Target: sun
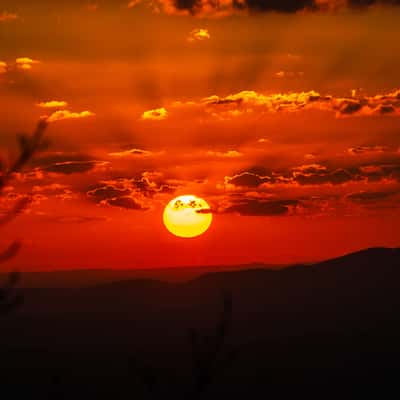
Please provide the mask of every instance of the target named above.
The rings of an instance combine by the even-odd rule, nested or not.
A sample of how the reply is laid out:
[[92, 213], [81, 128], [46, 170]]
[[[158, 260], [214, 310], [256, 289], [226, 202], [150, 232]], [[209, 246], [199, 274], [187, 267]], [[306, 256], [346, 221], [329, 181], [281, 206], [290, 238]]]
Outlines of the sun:
[[163, 217], [163, 221], [168, 231], [176, 236], [184, 238], [192, 238], [200, 235], [207, 231], [211, 224], [212, 220], [212, 216], [210, 208], [206, 201], [194, 195], [184, 195], [173, 199], [167, 205], [164, 210]]

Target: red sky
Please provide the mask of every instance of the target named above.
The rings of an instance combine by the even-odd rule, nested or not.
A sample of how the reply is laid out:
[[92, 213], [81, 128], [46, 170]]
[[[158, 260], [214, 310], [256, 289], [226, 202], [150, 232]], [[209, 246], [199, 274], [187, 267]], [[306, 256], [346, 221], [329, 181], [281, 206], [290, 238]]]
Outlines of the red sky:
[[[47, 135], [52, 145], [39, 154], [23, 172], [14, 176], [0, 200], [4, 211], [22, 196], [32, 196], [31, 207], [2, 229], [1, 245], [5, 247], [14, 239], [24, 240], [21, 253], [4, 267], [31, 270], [78, 268], [121, 268], [244, 263], [251, 262], [286, 263], [317, 260], [372, 246], [400, 246], [399, 222], [400, 178], [400, 96], [398, 43], [400, 39], [398, 1], [314, 0], [288, 1], [254, 0], [209, 2], [202, 1], [160, 0], [155, 2], [97, 1], [4, 0], [0, 6], [0, 150], [5, 160], [16, 154], [16, 133], [32, 131], [41, 116], [49, 117]], [[181, 194], [194, 194], [207, 200], [215, 213], [209, 232], [195, 239], [178, 239], [167, 232], [162, 223], [162, 210], [169, 200]]]

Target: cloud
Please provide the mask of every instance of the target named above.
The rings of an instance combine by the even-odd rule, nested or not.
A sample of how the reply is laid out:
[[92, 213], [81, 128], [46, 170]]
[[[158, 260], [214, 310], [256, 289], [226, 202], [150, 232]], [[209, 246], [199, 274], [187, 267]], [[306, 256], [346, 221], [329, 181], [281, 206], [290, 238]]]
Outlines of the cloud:
[[104, 166], [110, 164], [107, 161], [95, 160], [87, 154], [56, 152], [54, 153], [46, 153], [32, 160], [33, 171], [27, 171], [21, 176], [20, 180], [29, 180], [27, 177], [28, 174], [34, 174], [32, 180], [39, 180], [44, 178], [43, 173], [56, 173], [68, 175], [69, 174], [86, 172], [95, 168]]
[[140, 2], [141, 4], [141, 0], [133, 0], [128, 3], [127, 8], [132, 8], [139, 4]]
[[0, 22], [12, 21], [17, 19], [20, 17], [17, 14], [8, 12], [6, 11], [2, 11], [4, 12], [0, 12]]
[[142, 115], [141, 118], [143, 120], [163, 120], [167, 118], [168, 116], [168, 111], [163, 107], [161, 108], [145, 111]]
[[356, 146], [354, 147], [350, 147], [347, 151], [349, 154], [354, 155], [369, 154], [382, 153], [390, 149], [386, 146]]
[[59, 216], [49, 217], [48, 219], [53, 222], [67, 224], [77, 224], [92, 223], [106, 221], [106, 218], [102, 217], [85, 216], [73, 215], [62, 215], [64, 216]]
[[400, 162], [389, 164], [361, 164], [357, 166], [349, 167], [329, 167], [324, 165], [314, 164], [309, 164], [281, 170], [269, 171], [261, 168], [257, 168], [246, 170], [231, 176], [225, 176], [223, 184], [216, 186], [225, 191], [237, 192], [253, 190], [264, 192], [278, 186], [287, 188], [312, 187], [317, 187], [322, 185], [337, 186], [353, 183], [361, 184], [365, 184], [373, 182], [400, 182]]
[[37, 60], [32, 59], [28, 57], [20, 57], [15, 60], [15, 65], [17, 69], [28, 70], [32, 69], [32, 68], [34, 64], [38, 64], [41, 63]]
[[280, 71], [274, 74], [278, 78], [291, 78], [302, 77], [304, 76], [304, 72], [300, 71]]
[[254, 188], [258, 187], [264, 183], [273, 181], [270, 176], [262, 176], [255, 173], [245, 171], [237, 175], [231, 176], [233, 177], [226, 176], [224, 179], [225, 186], [244, 187], [250, 187], [248, 188], [254, 187]]
[[237, 201], [220, 211], [223, 213], [235, 213], [239, 214], [243, 216], [279, 216], [288, 215], [291, 210], [299, 204], [299, 200], [273, 200], [251, 199], [246, 199]]
[[69, 119], [80, 119], [90, 117], [95, 115], [93, 112], [89, 111], [76, 112], [72, 112], [68, 110], [58, 110], [53, 113], [49, 116], [48, 116], [46, 121], [51, 122]]
[[398, 194], [400, 193], [400, 191], [388, 191], [384, 192], [384, 191], [379, 192], [367, 191], [362, 191], [358, 192], [352, 193], [346, 196], [347, 199], [354, 202], [359, 203], [364, 203], [375, 202], [379, 200], [383, 200]]
[[326, 184], [339, 185], [356, 179], [356, 177], [350, 172], [345, 169], [340, 168], [332, 171], [325, 170], [317, 171], [294, 171], [292, 179], [295, 182], [301, 185], [319, 185]]
[[132, 178], [120, 178], [102, 181], [90, 187], [86, 194], [88, 198], [98, 204], [138, 210], [146, 210], [150, 208], [152, 204], [152, 200], [156, 195], [166, 193], [172, 193], [177, 189], [174, 185], [164, 179], [162, 174], [151, 172], [143, 172], [140, 176]]
[[115, 157], [133, 157], [137, 156], [144, 157], [149, 157], [157, 154], [150, 151], [134, 148], [132, 149], [131, 149], [119, 152], [114, 152], [108, 153], [110, 156]]
[[[169, 106], [171, 115], [180, 111], [196, 113], [200, 116], [223, 119], [257, 116], [264, 113], [300, 112], [306, 110], [317, 110], [334, 113], [337, 118], [378, 116], [387, 115], [400, 116], [400, 88], [391, 92], [372, 96], [346, 97], [336, 97], [329, 95], [323, 95], [313, 90], [302, 92], [274, 93], [262, 93], [251, 90], [243, 91], [223, 97], [214, 95], [195, 101], [181, 102], [177, 100]], [[142, 119], [166, 119], [167, 111], [163, 108], [145, 112]]]
[[333, 12], [345, 9], [364, 9], [379, 5], [385, 5], [392, 6], [400, 4], [400, 0], [151, 0], [133, 0], [128, 5], [129, 8], [133, 7], [142, 2], [149, 4], [157, 12], [163, 11], [165, 13], [171, 15], [206, 17], [223, 17], [235, 14], [253, 14], [271, 12], [286, 13], [315, 12]]
[[64, 108], [68, 106], [68, 104], [66, 101], [51, 100], [51, 101], [38, 102], [37, 106], [43, 108]]
[[210, 157], [225, 158], [237, 158], [242, 156], [243, 154], [235, 150], [230, 150], [225, 152], [213, 151], [208, 151], [207, 150], [206, 155]]
[[127, 209], [136, 210], [148, 210], [149, 208], [142, 205], [136, 200], [132, 197], [124, 196], [106, 200], [106, 203], [111, 206]]
[[[67, 161], [63, 162], [60, 162], [52, 164], [42, 168], [43, 171], [52, 173], [65, 174], [81, 173], [86, 172], [93, 169], [93, 168], [100, 163], [97, 161]], [[106, 162], [99, 162], [103, 164]]]
[[6, 62], [0, 61], [0, 74], [3, 74], [7, 72], [8, 70], [8, 66]]
[[187, 40], [190, 42], [201, 41], [209, 40], [211, 37], [211, 36], [208, 30], [204, 28], [197, 28], [195, 29], [194, 29], [190, 32]]

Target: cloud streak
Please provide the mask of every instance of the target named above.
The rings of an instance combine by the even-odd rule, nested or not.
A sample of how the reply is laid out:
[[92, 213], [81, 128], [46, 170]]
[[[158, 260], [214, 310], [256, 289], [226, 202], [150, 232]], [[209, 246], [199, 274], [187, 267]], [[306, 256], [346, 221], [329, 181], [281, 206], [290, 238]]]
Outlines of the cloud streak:
[[50, 122], [72, 119], [79, 119], [91, 117], [95, 116], [94, 112], [88, 111], [76, 112], [72, 112], [68, 110], [58, 110], [53, 113], [49, 116], [47, 117], [47, 121]]
[[172, 15], [188, 16], [207, 17], [223, 17], [235, 14], [241, 14], [248, 15], [271, 12], [292, 14], [293, 13], [316, 12], [334, 12], [344, 10], [360, 10], [370, 8], [376, 6], [395, 6], [400, 4], [400, 0], [369, 0], [365, 1], [361, 0], [154, 0], [150, 1], [146, 0], [134, 0], [129, 3], [127, 7], [131, 8], [140, 3], [147, 3], [157, 12], [162, 11], [167, 14]]
[[16, 13], [12, 13], [5, 11], [1, 12], [0, 13], [0, 22], [4, 22], [17, 20], [19, 17]]
[[279, 93], [266, 94], [251, 90], [243, 91], [223, 97], [213, 95], [196, 101], [174, 102], [169, 107], [169, 113], [163, 108], [147, 111], [142, 115], [142, 119], [164, 120], [180, 111], [222, 119], [229, 119], [266, 113], [298, 112], [306, 110], [316, 110], [334, 113], [336, 118], [380, 116], [400, 116], [400, 88], [385, 94], [377, 94], [373, 96], [345, 97], [337, 97], [330, 95], [323, 95], [316, 91]]

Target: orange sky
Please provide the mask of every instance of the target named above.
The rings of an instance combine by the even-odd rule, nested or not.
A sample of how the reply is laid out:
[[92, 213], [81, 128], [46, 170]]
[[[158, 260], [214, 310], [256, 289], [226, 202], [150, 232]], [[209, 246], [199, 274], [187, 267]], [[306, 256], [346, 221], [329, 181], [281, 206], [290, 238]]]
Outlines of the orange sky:
[[[4, 267], [31, 270], [78, 268], [121, 268], [216, 264], [235, 264], [251, 262], [286, 263], [317, 260], [372, 246], [400, 246], [399, 222], [400, 178], [400, 96], [398, 43], [400, 10], [395, 1], [318, 0], [286, 1], [253, 0], [212, 2], [161, 0], [154, 2], [94, 1], [4, 0], [0, 7], [0, 149], [5, 159], [16, 152], [15, 134], [32, 131], [39, 117], [48, 116], [50, 147], [36, 156], [28, 168], [13, 178], [0, 200], [3, 211], [21, 196], [32, 196], [30, 208], [3, 229], [0, 244], [4, 247], [17, 237], [25, 243], [19, 255]], [[175, 196], [189, 193], [205, 198], [215, 213], [210, 231], [195, 239], [180, 239], [169, 234], [162, 224], [162, 208]]]

